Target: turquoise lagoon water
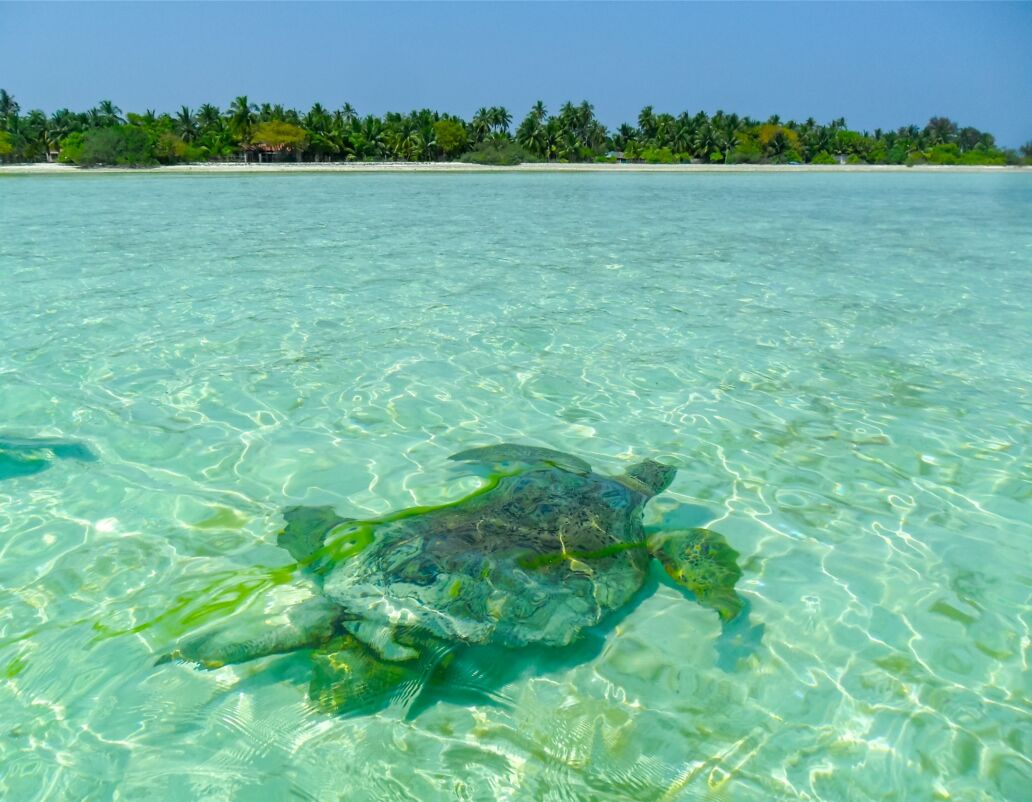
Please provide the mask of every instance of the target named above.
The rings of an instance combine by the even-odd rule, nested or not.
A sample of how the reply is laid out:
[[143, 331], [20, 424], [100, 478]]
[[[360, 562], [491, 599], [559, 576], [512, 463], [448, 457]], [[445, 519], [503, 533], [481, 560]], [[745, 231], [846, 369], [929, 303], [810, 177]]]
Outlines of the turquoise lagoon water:
[[[9, 178], [0, 183], [0, 437], [74, 439], [96, 456], [10, 450], [0, 490], [0, 797], [4, 800], [1018, 800], [1032, 797], [1029, 663], [1032, 175], [468, 175], [93, 176]], [[290, 602], [290, 585], [264, 592], [247, 583], [258, 568], [289, 562], [274, 542], [285, 504], [328, 504], [353, 517], [458, 498], [478, 484], [445, 460], [458, 449], [503, 440], [559, 447], [611, 473], [646, 455], [681, 467], [673, 487], [648, 512], [719, 530], [741, 554], [743, 591], [766, 632], [752, 656], [722, 668], [717, 617], [664, 586], [613, 627], [600, 651], [508, 677], [494, 703], [441, 701], [414, 715], [326, 716], [307, 702], [304, 654], [209, 672], [153, 658], [217, 607], [244, 620]], [[46, 471], [12, 470], [26, 457], [53, 457]]]

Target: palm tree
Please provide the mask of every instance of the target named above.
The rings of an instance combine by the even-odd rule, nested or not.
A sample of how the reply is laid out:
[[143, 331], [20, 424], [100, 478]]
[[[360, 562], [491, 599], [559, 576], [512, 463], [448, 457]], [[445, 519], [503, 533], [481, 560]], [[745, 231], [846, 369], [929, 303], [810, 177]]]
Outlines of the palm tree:
[[768, 155], [773, 157], [779, 161], [784, 158], [787, 153], [791, 148], [791, 142], [783, 130], [778, 130], [769, 140], [766, 147]]
[[42, 156], [47, 162], [51, 161], [50, 151], [57, 148], [48, 127], [48, 120], [45, 114], [40, 110], [31, 110], [21, 122], [21, 137], [23, 141], [23, 154], [30, 160], [37, 160]]
[[174, 119], [174, 129], [183, 141], [188, 142], [192, 142], [196, 139], [198, 132], [197, 118], [189, 108], [188, 106], [183, 105], [177, 113]]
[[655, 127], [655, 144], [659, 147], [669, 147], [671, 146], [676, 124], [674, 118], [669, 113], [661, 113], [655, 117], [654, 125]]
[[368, 160], [373, 160], [383, 157], [385, 150], [385, 137], [384, 126], [380, 119], [372, 115], [367, 115], [359, 124], [353, 133], [351, 139], [356, 157]]
[[350, 126], [358, 120], [358, 116], [356, 111], [352, 104], [346, 102], [339, 112], [344, 122], [349, 126]]
[[330, 134], [333, 129], [333, 118], [321, 104], [316, 102], [301, 121], [304, 127], [309, 133], [309, 150], [315, 156], [316, 160], [322, 160], [322, 156], [332, 154], [336, 149], [336, 145]]
[[740, 142], [740, 138], [735, 130], [730, 128], [724, 130], [718, 135], [717, 140], [718, 147], [723, 151], [725, 164], [727, 164], [731, 155]]
[[230, 105], [227, 114], [229, 118], [230, 128], [239, 141], [246, 144], [249, 139], [251, 129], [255, 121], [256, 105], [251, 103], [246, 96], [237, 96]]
[[420, 132], [421, 148], [419, 155], [419, 160], [428, 162], [436, 160], [438, 152], [438, 145], [435, 128], [431, 125], [429, 128]]
[[237, 152], [237, 143], [230, 132], [220, 124], [216, 127], [207, 128], [202, 134], [198, 141], [201, 148], [209, 159], [227, 160], [233, 157]]
[[712, 126], [708, 124], [701, 127], [696, 134], [695, 147], [695, 154], [699, 157], [708, 160], [711, 153], [715, 151], [719, 150], [719, 144]]
[[812, 160], [817, 154], [823, 152], [830, 153], [833, 148], [833, 138], [830, 129], [824, 126], [819, 126], [805, 134], [803, 139], [805, 152], [808, 160]]
[[426, 143], [424, 138], [419, 130], [413, 130], [403, 137], [401, 151], [405, 159], [411, 161], [419, 161], [426, 149]]
[[492, 107], [489, 112], [492, 129], [507, 134], [509, 128], [512, 120], [512, 116], [505, 107], [500, 106], [498, 107]]
[[951, 142], [956, 139], [958, 128], [956, 124], [948, 118], [944, 117], [932, 117], [924, 129], [923, 133], [929, 144], [934, 145], [942, 144]]
[[115, 105], [111, 100], [103, 100], [98, 103], [97, 109], [99, 113], [105, 121], [106, 125], [122, 124], [124, 120], [121, 116], [121, 109]]
[[478, 143], [484, 140], [490, 132], [492, 127], [492, 120], [491, 113], [486, 107], [481, 107], [475, 113], [470, 125], [470, 129], [473, 135], [473, 142]]
[[201, 127], [206, 130], [215, 129], [221, 127], [222, 123], [222, 114], [218, 107], [212, 104], [204, 104], [198, 109], [197, 120]]
[[641, 135], [644, 140], [651, 140], [655, 135], [655, 118], [652, 105], [648, 105], [643, 108], [638, 116], [638, 125]]
[[516, 141], [522, 146], [537, 156], [547, 156], [547, 132], [544, 123], [544, 106], [539, 100], [517, 128]]
[[634, 141], [638, 131], [632, 126], [626, 123], [620, 125], [614, 138], [614, 145], [617, 150], [624, 150], [630, 142]]
[[82, 126], [78, 115], [63, 107], [52, 114], [49, 125], [49, 129], [58, 142], [70, 134], [81, 130]]
[[576, 113], [579, 125], [586, 130], [594, 120], [594, 108], [592, 104], [586, 100], [583, 100], [576, 108]]
[[5, 89], [0, 89], [0, 126], [10, 117], [17, 115], [20, 109], [19, 105], [9, 93]]
[[671, 147], [677, 153], [686, 153], [690, 152], [695, 138], [695, 131], [691, 121], [686, 115], [684, 115], [676, 121], [671, 139]]

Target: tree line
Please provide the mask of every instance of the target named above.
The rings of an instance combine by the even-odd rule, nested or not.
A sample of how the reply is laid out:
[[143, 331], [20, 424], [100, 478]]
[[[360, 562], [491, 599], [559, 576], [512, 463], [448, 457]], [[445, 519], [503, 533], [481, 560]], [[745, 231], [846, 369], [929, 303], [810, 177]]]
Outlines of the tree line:
[[0, 161], [135, 166], [199, 162], [292, 160], [311, 162], [336, 161], [389, 161], [422, 162], [457, 160], [486, 164], [513, 164], [536, 161], [682, 163], [942, 164], [993, 165], [1032, 163], [1032, 141], [1016, 151], [999, 148], [993, 135], [973, 127], [962, 127], [947, 117], [933, 117], [925, 126], [910, 125], [893, 130], [855, 131], [841, 118], [822, 124], [811, 118], [801, 122], [772, 116], [762, 121], [721, 111], [671, 114], [644, 107], [635, 121], [610, 130], [596, 118], [592, 104], [566, 102], [553, 114], [539, 100], [517, 125], [506, 107], [479, 108], [470, 120], [430, 110], [360, 116], [349, 103], [334, 111], [316, 103], [306, 112], [271, 103], [253, 104], [246, 95], [235, 98], [225, 110], [207, 103], [194, 110], [184, 105], [174, 113], [125, 113], [109, 99], [82, 113], [63, 108], [50, 115], [36, 108], [23, 114], [14, 97], [0, 88]]

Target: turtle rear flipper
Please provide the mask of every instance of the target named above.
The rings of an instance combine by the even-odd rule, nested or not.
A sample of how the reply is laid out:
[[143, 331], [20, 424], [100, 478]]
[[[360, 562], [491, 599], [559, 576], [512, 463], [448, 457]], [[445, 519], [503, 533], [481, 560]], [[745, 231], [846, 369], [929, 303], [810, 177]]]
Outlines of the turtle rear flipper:
[[336, 526], [354, 520], [338, 516], [330, 506], [292, 506], [285, 509], [283, 515], [287, 525], [278, 535], [278, 545], [287, 550], [297, 562], [304, 563], [312, 559], [316, 552], [324, 545], [327, 536]]
[[45, 459], [30, 457], [15, 453], [5, 453], [0, 449], [0, 480], [31, 475], [44, 471], [51, 467], [50, 462]]
[[20, 438], [0, 436], [0, 480], [30, 475], [44, 471], [50, 467], [52, 458], [71, 459], [82, 461], [96, 461], [96, 455], [83, 443], [52, 438]]
[[156, 665], [176, 660], [191, 661], [209, 669], [246, 662], [266, 656], [319, 646], [332, 638], [343, 613], [339, 607], [320, 597], [316, 597], [290, 608], [285, 621], [270, 622], [265, 620], [250, 622], [239, 622], [207, 632], [183, 642], [175, 649], [159, 658]]
[[83, 443], [77, 441], [46, 437], [35, 437], [25, 438], [0, 436], [0, 451], [20, 453], [39, 456], [39, 452], [44, 451], [52, 453], [55, 457], [63, 459], [73, 459], [83, 461], [96, 461], [97, 457], [89, 447]]
[[547, 448], [516, 444], [503, 443], [494, 445], [465, 450], [449, 457], [453, 461], [481, 463], [490, 467], [503, 466], [514, 463], [527, 465], [552, 467], [581, 475], [585, 475], [591, 472], [591, 466], [585, 461], [575, 456]]
[[398, 661], [386, 660], [377, 655], [374, 650], [349, 633], [340, 636], [312, 653], [313, 671], [308, 694], [314, 705], [324, 712], [345, 715], [369, 714], [388, 708], [394, 708], [403, 713], [407, 712], [438, 667], [450, 654], [452, 647], [440, 641], [420, 639], [418, 656], [410, 660]]

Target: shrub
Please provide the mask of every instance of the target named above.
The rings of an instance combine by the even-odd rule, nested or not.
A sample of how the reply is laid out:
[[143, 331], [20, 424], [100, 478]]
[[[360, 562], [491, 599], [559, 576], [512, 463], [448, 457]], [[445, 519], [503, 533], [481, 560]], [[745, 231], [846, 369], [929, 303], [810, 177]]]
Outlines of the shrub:
[[181, 159], [181, 161], [190, 163], [203, 162], [208, 159], [208, 154], [204, 148], [195, 144], [188, 143], [184, 154]]
[[58, 157], [59, 163], [72, 164], [78, 164], [81, 160], [85, 134], [81, 132], [75, 132], [70, 134], [60, 141], [60, 149]]
[[13, 152], [13, 145], [9, 133], [5, 131], [0, 131], [0, 160], [2, 160]]
[[672, 164], [676, 162], [675, 157], [671, 149], [667, 147], [662, 148], [648, 147], [641, 152], [640, 158], [647, 163], [652, 164]]
[[78, 164], [85, 165], [149, 166], [156, 163], [153, 144], [147, 133], [139, 127], [128, 125], [120, 125], [112, 127], [93, 129], [85, 133]]
[[271, 147], [283, 148], [293, 151], [302, 150], [306, 142], [307, 132], [303, 128], [283, 121], [273, 120], [260, 123], [253, 128], [250, 138], [252, 143], [267, 145]]
[[453, 120], [438, 120], [433, 126], [437, 143], [444, 156], [449, 158], [461, 152], [467, 146], [467, 138], [465, 129], [463, 125]]
[[959, 150], [957, 145], [952, 143], [937, 145], [930, 149], [926, 155], [927, 161], [932, 164], [945, 165], [953, 165], [958, 163], [959, 159]]
[[1003, 166], [1008, 162], [1005, 153], [994, 148], [990, 149], [976, 148], [961, 155], [958, 163], [964, 165]]
[[837, 160], [826, 151], [822, 150], [814, 156], [811, 162], [812, 164], [821, 165], [832, 165], [837, 164]]
[[763, 154], [761, 149], [755, 138], [749, 134], [742, 132], [738, 138], [738, 144], [727, 159], [727, 162], [732, 164], [751, 163], [758, 163], [762, 160]]
[[583, 162], [591, 162], [595, 160], [597, 154], [593, 149], [586, 146], [581, 146], [577, 148], [577, 160]]
[[154, 152], [157, 159], [163, 163], [170, 164], [185, 160], [188, 149], [187, 143], [174, 133], [166, 132], [159, 136], [154, 146]]
[[910, 154], [910, 145], [905, 142], [901, 142], [892, 146], [885, 157], [885, 161], [890, 164], [905, 164]]
[[538, 160], [516, 143], [505, 140], [491, 140], [480, 143], [476, 148], [462, 155], [460, 161], [473, 164], [503, 166], [511, 166], [527, 162], [534, 162]]

